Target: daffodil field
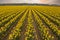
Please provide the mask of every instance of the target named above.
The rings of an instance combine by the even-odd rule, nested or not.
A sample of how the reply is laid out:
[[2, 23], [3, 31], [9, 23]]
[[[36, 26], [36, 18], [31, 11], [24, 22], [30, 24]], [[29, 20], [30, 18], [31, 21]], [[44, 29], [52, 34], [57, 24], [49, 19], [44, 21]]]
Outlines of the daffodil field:
[[60, 40], [60, 7], [58, 6], [0, 6], [0, 40]]

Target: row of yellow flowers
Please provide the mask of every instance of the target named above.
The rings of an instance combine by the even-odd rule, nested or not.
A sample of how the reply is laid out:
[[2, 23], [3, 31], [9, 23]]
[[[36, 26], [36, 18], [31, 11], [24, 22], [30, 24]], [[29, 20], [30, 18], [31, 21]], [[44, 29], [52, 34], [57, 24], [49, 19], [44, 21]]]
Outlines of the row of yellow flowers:
[[44, 26], [44, 23], [42, 21], [34, 11], [32, 9], [35, 19], [39, 25], [38, 28], [40, 32], [41, 38], [44, 40], [54, 40], [54, 36], [52, 34], [51, 35], [49, 30], [46, 26], [45, 24]]
[[[18, 13], [18, 15], [15, 16], [14, 18], [11, 19], [9, 22], [6, 23], [4, 26], [1, 27], [0, 29], [0, 37], [2, 35], [3, 37], [2, 38], [5, 36], [6, 31], [16, 22], [21, 15], [24, 12]], [[16, 14], [17, 14], [17, 13]]]
[[39, 16], [41, 16], [41, 19], [42, 17], [44, 21], [49, 25], [48, 28], [52, 29], [53, 33], [57, 35], [59, 40], [60, 36], [60, 31], [57, 25], [56, 25], [50, 21], [48, 21], [50, 20], [38, 12], [36, 11]]
[[16, 26], [17, 27], [13, 27], [15, 28], [11, 31], [11, 34], [9, 34], [8, 40], [18, 40], [16, 38], [21, 36], [21, 31], [23, 30], [20, 29], [22, 26], [25, 19], [26, 15], [28, 11], [28, 9], [25, 14], [23, 16], [18, 22]]
[[[58, 26], [60, 26], [60, 20], [58, 20], [58, 18], [56, 19], [56, 18], [54, 18], [54, 16], [53, 17], [50, 15], [50, 13], [52, 13], [53, 16], [53, 13], [48, 11], [40, 11], [38, 10], [39, 12], [41, 12], [41, 14], [43, 14], [48, 17], [50, 20], [53, 20], [51, 22], [53, 21], [56, 25], [58, 24]], [[48, 14], [49, 13], [49, 14]], [[57, 17], [57, 16], [56, 16]]]
[[[0, 27], [1, 27], [6, 23], [12, 19], [17, 15], [18, 15], [18, 12], [14, 13], [13, 12], [11, 13], [13, 14], [8, 17], [4, 19], [3, 20], [4, 16], [1, 20], [0, 23]], [[6, 16], [5, 15], [5, 17], [6, 17]]]
[[34, 40], [35, 38], [35, 32], [36, 32], [33, 25], [33, 21], [31, 13], [31, 10], [29, 10], [28, 21], [28, 23], [25, 34], [24, 33], [25, 37], [25, 40]]

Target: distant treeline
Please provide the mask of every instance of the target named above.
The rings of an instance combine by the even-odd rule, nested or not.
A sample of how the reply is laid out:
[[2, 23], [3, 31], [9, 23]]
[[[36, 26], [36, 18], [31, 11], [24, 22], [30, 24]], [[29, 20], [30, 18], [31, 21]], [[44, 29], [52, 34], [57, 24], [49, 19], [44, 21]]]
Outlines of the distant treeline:
[[6, 5], [10, 6], [10, 5], [14, 6], [18, 5], [22, 6], [24, 5], [27, 6], [25, 5], [32, 6], [30, 5], [35, 6], [33, 5], [38, 6], [60, 6], [60, 5], [54, 4], [34, 4], [22, 3], [9, 3], [3, 4], [5, 3], [1, 4], [0, 5], [1, 6], [6, 6]]

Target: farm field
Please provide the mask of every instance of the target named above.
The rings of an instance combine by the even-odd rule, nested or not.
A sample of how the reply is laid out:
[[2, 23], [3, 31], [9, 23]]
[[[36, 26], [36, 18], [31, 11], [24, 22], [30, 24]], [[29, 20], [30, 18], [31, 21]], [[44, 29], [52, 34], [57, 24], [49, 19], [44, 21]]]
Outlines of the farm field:
[[0, 6], [0, 40], [60, 40], [60, 7], [56, 6]]

